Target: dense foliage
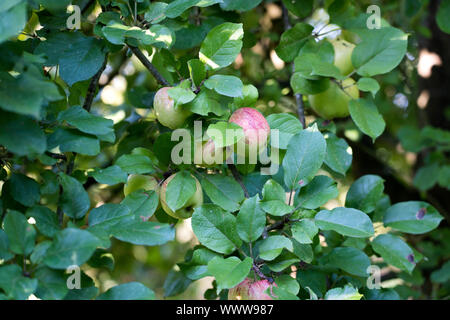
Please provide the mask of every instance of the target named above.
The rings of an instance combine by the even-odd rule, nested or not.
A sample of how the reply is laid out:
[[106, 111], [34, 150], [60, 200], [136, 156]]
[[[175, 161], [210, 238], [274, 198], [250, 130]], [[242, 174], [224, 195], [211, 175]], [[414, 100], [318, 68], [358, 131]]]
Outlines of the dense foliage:
[[[151, 299], [169, 297], [220, 299], [242, 297], [238, 284], [263, 279], [258, 297], [281, 299], [373, 299], [448, 298], [450, 280], [448, 215], [444, 202], [429, 191], [450, 189], [450, 132], [421, 120], [423, 110], [416, 102], [420, 87], [417, 71], [420, 38], [432, 37], [424, 24], [431, 0], [389, 1], [304, 0], [300, 1], [224, 0], [1, 0], [0, 7], [0, 133], [1, 184], [0, 213], [0, 299]], [[260, 154], [257, 163], [229, 163], [223, 160], [239, 158], [229, 150], [243, 143], [247, 149], [253, 143], [246, 126], [266, 127], [273, 134], [254, 144], [268, 154], [269, 163]], [[450, 3], [443, 0], [433, 21], [444, 32], [450, 32]], [[221, 163], [194, 162], [195, 156], [224, 151]], [[238, 132], [231, 140], [221, 140], [213, 133]], [[185, 141], [173, 135], [181, 129], [192, 137]], [[442, 105], [442, 118], [449, 119], [449, 105]], [[194, 140], [204, 147], [180, 149]], [[375, 166], [359, 154], [375, 159]]]

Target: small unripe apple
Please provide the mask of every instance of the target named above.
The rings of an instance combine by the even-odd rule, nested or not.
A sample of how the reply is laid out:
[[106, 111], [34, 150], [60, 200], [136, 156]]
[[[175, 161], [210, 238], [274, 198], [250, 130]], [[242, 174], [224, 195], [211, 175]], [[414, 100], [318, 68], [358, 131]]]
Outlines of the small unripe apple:
[[355, 45], [341, 38], [336, 38], [338, 39], [328, 40], [332, 43], [334, 50], [334, 63], [336, 67], [340, 70], [343, 75], [347, 75], [351, 73], [354, 69], [351, 58]]
[[164, 211], [169, 215], [175, 218], [180, 219], [186, 219], [191, 217], [193, 213], [195, 208], [203, 204], [203, 193], [201, 185], [199, 181], [195, 177], [191, 175], [194, 179], [196, 183], [196, 190], [193, 196], [187, 200], [183, 207], [175, 211], [175, 212], [170, 209], [166, 202], [166, 197], [167, 187], [169, 183], [176, 175], [175, 173], [168, 178], [164, 181], [160, 189], [160, 196], [161, 206]]
[[[272, 290], [272, 287], [277, 285], [276, 284], [272, 284], [267, 280], [252, 281], [251, 279], [247, 278], [239, 284], [233, 288], [229, 290], [228, 295], [228, 300], [273, 300], [273, 298], [265, 292], [267, 289]], [[272, 296], [274, 294], [271, 292]]]
[[359, 98], [359, 91], [353, 79], [349, 78], [341, 82], [341, 86], [345, 89], [343, 91], [336, 82], [331, 81], [328, 89], [315, 95], [309, 95], [308, 99], [313, 110], [321, 117], [328, 120], [335, 118], [345, 117], [349, 115], [349, 111], [348, 104], [350, 100]]
[[174, 100], [169, 96], [168, 91], [172, 87], [163, 87], [157, 91], [154, 97], [154, 102], [153, 104], [156, 116], [156, 117], [161, 124], [173, 130], [179, 128], [184, 124], [186, 119], [192, 114], [189, 110], [180, 106], [176, 108], [174, 104]]
[[255, 150], [258, 154], [262, 152], [266, 146], [267, 142], [270, 132], [270, 127], [267, 121], [263, 115], [257, 110], [252, 108], [245, 107], [236, 110], [231, 116], [228, 122], [234, 123], [240, 126], [243, 130], [244, 134], [244, 138], [239, 140], [238, 143], [237, 150], [239, 150], [239, 144], [244, 144], [245, 154], [247, 158], [250, 150], [251, 151]]
[[125, 196], [129, 195], [131, 193], [140, 189], [142, 189], [146, 191], [153, 190], [157, 192], [158, 186], [158, 181], [152, 176], [143, 175], [137, 174], [131, 174], [128, 178], [123, 190]]

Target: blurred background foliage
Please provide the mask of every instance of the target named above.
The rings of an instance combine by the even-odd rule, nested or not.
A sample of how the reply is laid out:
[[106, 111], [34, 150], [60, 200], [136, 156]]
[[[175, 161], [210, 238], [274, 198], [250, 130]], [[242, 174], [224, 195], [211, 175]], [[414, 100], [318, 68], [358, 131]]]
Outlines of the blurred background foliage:
[[[345, 195], [351, 183], [363, 174], [379, 174], [385, 181], [385, 191], [390, 197], [391, 203], [421, 199], [434, 205], [446, 219], [437, 230], [425, 235], [409, 236], [408, 241], [426, 257], [410, 276], [391, 267], [382, 269], [382, 285], [394, 288], [403, 299], [448, 299], [450, 292], [450, 230], [448, 226], [450, 206], [450, 162], [448, 156], [450, 149], [450, 35], [441, 31], [435, 21], [441, 0], [363, 0], [352, 3], [361, 11], [373, 4], [380, 6], [382, 17], [392, 25], [409, 34], [408, 54], [399, 67], [387, 74], [376, 77], [381, 86], [376, 98], [376, 103], [386, 122], [386, 129], [373, 145], [370, 138], [361, 134], [349, 118], [321, 125], [335, 125], [337, 134], [346, 137], [353, 151], [353, 164], [346, 178], [338, 177], [340, 196], [325, 206], [330, 208], [344, 205]], [[226, 21], [244, 23], [244, 47], [229, 72], [257, 87], [260, 96], [256, 107], [266, 115], [283, 112], [296, 113], [296, 104], [289, 83], [291, 69], [275, 54], [275, 49], [284, 30], [281, 1], [263, 0], [254, 9], [244, 12], [222, 11], [218, 5], [205, 8], [194, 7], [175, 20], [161, 21], [175, 31], [175, 42], [172, 50], [160, 49], [150, 53], [152, 61], [162, 75], [172, 83], [190, 77], [186, 62], [198, 54], [198, 46], [211, 28]], [[128, 132], [114, 145], [102, 141], [102, 152], [96, 157], [77, 156], [75, 166], [79, 171], [79, 177], [88, 191], [93, 205], [98, 206], [104, 203], [119, 203], [123, 198], [122, 185], [110, 186], [98, 184], [92, 177], [85, 176], [81, 170], [109, 167], [121, 154], [130, 153], [135, 147], [150, 147], [161, 127], [156, 124], [152, 109], [153, 96], [158, 87], [156, 81], [140, 62], [125, 48], [111, 52], [105, 72], [101, 75], [99, 96], [95, 99], [91, 112], [114, 120], [116, 132]], [[106, 254], [101, 257], [106, 263], [99, 269], [87, 266], [85, 272], [96, 280], [101, 292], [117, 284], [133, 281], [139, 281], [155, 290], [158, 298], [182, 291], [182, 285], [190, 285], [185, 292], [169, 298], [202, 299], [204, 293], [211, 285], [211, 277], [190, 284], [170, 281], [173, 268], [197, 242], [190, 227], [190, 221], [186, 220], [177, 225], [176, 241], [157, 247], [136, 246], [112, 239], [111, 255]], [[77, 0], [72, 2], [82, 8], [82, 30], [87, 34], [92, 34], [96, 18], [102, 9], [95, 1]], [[26, 27], [27, 34], [21, 34], [20, 40], [32, 39], [31, 34], [42, 24], [46, 23], [45, 12], [39, 12], [39, 20], [32, 16]], [[89, 84], [88, 80], [74, 84], [71, 89], [72, 104], [80, 104], [75, 100], [85, 95]], [[15, 163], [27, 167], [27, 172], [50, 186], [52, 178], [39, 176], [41, 163]], [[305, 99], [307, 124], [316, 120], [315, 116]], [[65, 106], [50, 102], [47, 112], [63, 110]], [[334, 1], [314, 1], [314, 8], [327, 7]], [[58, 70], [52, 68], [47, 71], [53, 76]], [[303, 19], [292, 16], [293, 23]], [[143, 1], [139, 6], [148, 5], [149, 1]], [[53, 201], [44, 197], [43, 203]], [[64, 22], [68, 15], [60, 17]]]

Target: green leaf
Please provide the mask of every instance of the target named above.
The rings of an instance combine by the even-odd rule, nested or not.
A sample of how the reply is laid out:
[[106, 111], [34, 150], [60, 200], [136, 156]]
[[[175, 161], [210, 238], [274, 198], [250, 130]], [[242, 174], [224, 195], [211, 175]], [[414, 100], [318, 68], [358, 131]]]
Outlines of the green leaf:
[[220, 257], [216, 257], [208, 263], [208, 270], [210, 274], [214, 276], [217, 283], [217, 292], [219, 292], [223, 289], [228, 289], [232, 288], [242, 282], [246, 278], [249, 273], [252, 266], [252, 259], [248, 257], [242, 261], [236, 257], [231, 257], [224, 259]]
[[383, 133], [386, 125], [384, 120], [373, 101], [374, 100], [368, 99], [361, 99], [353, 100], [349, 100], [349, 109], [351, 117], [360, 130], [364, 133], [368, 135], [374, 140]]
[[9, 242], [9, 249], [14, 253], [22, 255], [27, 256], [32, 252], [35, 244], [36, 232], [32, 225], [28, 224], [27, 220], [23, 214], [17, 211], [9, 210], [6, 215], [4, 219], [4, 230], [8, 238]]
[[296, 222], [291, 226], [292, 234], [293, 238], [299, 242], [301, 244], [309, 244], [313, 243], [313, 239], [318, 232], [318, 229], [313, 220], [309, 219], [303, 219], [298, 222]]
[[186, 88], [179, 86], [171, 88], [167, 91], [170, 98], [172, 98], [174, 101], [175, 108], [177, 108], [181, 105], [186, 104], [194, 100], [196, 96], [190, 89], [191, 88]]
[[206, 68], [204, 63], [198, 59], [192, 59], [187, 62], [188, 66], [190, 77], [193, 83], [196, 87], [199, 87], [202, 82], [206, 77]]
[[123, 217], [130, 214], [130, 209], [127, 205], [121, 204], [107, 203], [95, 208], [90, 211], [89, 216], [89, 226], [91, 227], [97, 225], [101, 225], [104, 229], [109, 230], [113, 226], [121, 221]]
[[[2, 112], [0, 118], [0, 144], [7, 148], [11, 152], [15, 153], [19, 156], [38, 154], [44, 153], [47, 148], [46, 136], [37, 123], [30, 118], [7, 112]], [[10, 133], [14, 131], [14, 135]]]
[[448, 18], [450, 14], [450, 2], [445, 0], [442, 0], [440, 4], [439, 8], [436, 15], [436, 21], [440, 29], [444, 32], [450, 34], [450, 23]]
[[235, 59], [239, 53], [242, 47], [242, 40], [244, 32], [242, 24], [236, 24], [227, 22], [227, 23], [222, 24], [215, 27], [209, 32], [201, 46], [199, 54], [200, 60], [212, 69], [217, 69], [225, 67], [231, 64]]
[[93, 171], [89, 173], [98, 183], [110, 185], [115, 185], [119, 183], [126, 183], [127, 181], [128, 176], [126, 172], [121, 169], [118, 165], [113, 165], [104, 169], [96, 168]]
[[10, 193], [14, 200], [15, 200], [23, 205], [28, 207], [32, 206], [38, 202], [40, 198], [40, 193], [39, 184], [35, 180], [28, 177], [22, 174], [13, 173], [10, 178]]
[[232, 178], [228, 176], [218, 175], [206, 175], [202, 176], [201, 183], [202, 187], [204, 191], [213, 203], [217, 204], [225, 210], [233, 212], [237, 211], [239, 208], [239, 204], [244, 198], [244, 194], [242, 189], [238, 183]]
[[392, 27], [386, 27], [378, 29], [357, 29], [353, 31], [363, 40], [354, 49], [352, 55], [352, 64], [357, 69], [357, 73], [364, 77], [370, 77], [379, 74], [387, 73], [394, 69], [401, 61], [406, 53], [407, 47], [407, 34], [400, 30]]
[[190, 8], [194, 6], [205, 7], [213, 5], [222, 1], [218, 0], [174, 0], [173, 2], [169, 3], [169, 4], [166, 8], [165, 13], [167, 17], [171, 18], [175, 18], [179, 16], [185, 11]]
[[323, 261], [324, 265], [333, 267], [338, 268], [353, 275], [361, 277], [368, 277], [367, 269], [371, 263], [369, 258], [364, 252], [352, 247], [339, 247], [333, 249], [329, 254], [325, 256]]
[[62, 79], [71, 86], [76, 82], [86, 80], [92, 78], [102, 66], [105, 59], [104, 46], [102, 41], [94, 37], [85, 36], [82, 32], [56, 32], [46, 36], [47, 40], [40, 43], [35, 52], [35, 54], [45, 53], [48, 58], [48, 65], [59, 65], [59, 73]]
[[296, 93], [304, 94], [308, 95], [312, 95], [320, 93], [328, 89], [330, 85], [330, 79], [324, 77], [314, 80], [309, 79], [299, 72], [295, 72], [291, 77], [290, 84], [295, 94]]
[[432, 164], [421, 167], [418, 169], [414, 177], [413, 183], [420, 191], [425, 191], [433, 187], [436, 183], [440, 177], [441, 167], [436, 163], [432, 163]]
[[253, 197], [245, 200], [241, 207], [236, 219], [237, 231], [241, 239], [246, 242], [254, 242], [260, 237], [263, 232], [265, 226], [266, 220], [266, 216], [264, 212], [259, 205], [259, 197], [260, 196], [256, 195]]
[[8, 73], [0, 73], [0, 108], [1, 108], [7, 111], [30, 116], [36, 119], [40, 119], [42, 115], [41, 108], [43, 102], [59, 100], [63, 98], [59, 92], [57, 87], [54, 82], [43, 76], [42, 71], [34, 65], [27, 65], [26, 71], [15, 77], [12, 76]]
[[284, 113], [270, 114], [266, 119], [269, 124], [271, 130], [279, 130], [279, 138], [277, 142], [275, 139], [271, 140], [271, 145], [276, 148], [283, 149], [287, 149], [290, 139], [296, 134], [303, 130], [302, 125], [298, 119], [298, 118], [290, 114]]
[[159, 202], [159, 194], [154, 191], [148, 191], [138, 190], [134, 192], [125, 197], [125, 198], [121, 203], [125, 205], [130, 208], [131, 214], [140, 219], [146, 218], [147, 219], [151, 217], [155, 212], [158, 206]]
[[284, 248], [292, 252], [293, 250], [293, 246], [291, 240], [283, 236], [279, 235], [273, 235], [275, 236], [270, 236], [259, 243], [259, 255], [261, 259], [268, 261], [274, 260], [275, 258], [279, 256]]
[[346, 196], [346, 200], [345, 205], [347, 207], [358, 209], [364, 212], [369, 213], [374, 211], [378, 202], [383, 196], [384, 184], [384, 180], [380, 177], [376, 175], [366, 175], [361, 177], [354, 181], [349, 190]]
[[243, 89], [244, 87], [242, 81], [238, 78], [234, 76], [226, 75], [221, 75], [217, 74], [212, 76], [205, 81], [204, 84], [208, 89], [213, 90], [222, 95], [233, 97], [241, 97], [243, 94]]
[[193, 101], [186, 105], [190, 110], [191, 112], [205, 116], [206, 116], [210, 113], [214, 113], [218, 116], [224, 115], [228, 110], [227, 103], [230, 98], [217, 94], [216, 92], [203, 87], [199, 93]]
[[210, 261], [216, 257], [219, 257], [219, 254], [208, 249], [201, 247], [193, 251], [191, 259], [187, 262], [179, 264], [180, 269], [189, 279], [193, 280], [197, 280], [210, 275], [207, 269], [207, 265]]
[[317, 80], [317, 76], [330, 77], [342, 80], [346, 78], [346, 77], [342, 75], [339, 69], [332, 63], [324, 61], [317, 54], [311, 53], [302, 53], [296, 57], [294, 62], [295, 68], [295, 72], [299, 73], [304, 77], [311, 80]]
[[357, 85], [359, 90], [367, 92], [371, 92], [373, 97], [375, 97], [376, 93], [379, 91], [380, 87], [379, 83], [374, 79], [370, 78], [363, 78], [365, 77], [361, 78], [357, 81]]
[[25, 300], [36, 290], [38, 282], [37, 279], [33, 279], [23, 276], [22, 270], [17, 264], [10, 265], [0, 266], [0, 288], [4, 290], [8, 298], [12, 299], [21, 300]]
[[51, 210], [47, 207], [43, 206], [35, 206], [28, 209], [26, 213], [26, 217], [33, 217], [36, 222], [36, 226], [40, 233], [50, 238], [54, 236], [60, 229], [60, 227], [56, 213]]
[[319, 297], [323, 297], [324, 294], [327, 288], [327, 275], [319, 270], [313, 269], [305, 269], [307, 270], [298, 269], [296, 277], [301, 287], [305, 289], [308, 288], [312, 291]]
[[387, 226], [405, 233], [416, 234], [421, 234], [426, 233], [438, 227], [443, 218], [435, 208], [426, 202], [416, 201], [408, 201], [406, 202], [402, 202], [392, 205], [385, 213], [383, 223]]
[[323, 205], [332, 199], [336, 198], [338, 196], [337, 183], [330, 178], [326, 176], [319, 175], [314, 177], [312, 181], [308, 183], [304, 188], [303, 186], [296, 195], [294, 206], [300, 206], [307, 209], [315, 209]]
[[86, 134], [74, 129], [59, 127], [50, 135], [49, 134], [47, 142], [48, 144], [48, 149], [51, 150], [58, 147], [60, 152], [74, 152], [90, 156], [94, 156], [100, 153], [100, 145], [99, 141], [96, 137]]
[[393, 266], [408, 272], [411, 273], [415, 266], [414, 259], [414, 255], [413, 251], [403, 240], [398, 237], [394, 236], [390, 234], [381, 234], [374, 239], [371, 244], [374, 251], [379, 254], [383, 258], [385, 262]]
[[0, 43], [4, 42], [9, 38], [17, 35], [22, 30], [26, 23], [27, 19], [27, 1], [16, 1], [13, 5], [6, 4], [1, 6], [3, 6], [0, 11]]
[[209, 125], [206, 134], [214, 140], [215, 147], [216, 149], [233, 145], [237, 142], [244, 137], [244, 132], [242, 128], [238, 125], [231, 122], [219, 121], [219, 122]]
[[43, 260], [49, 247], [51, 246], [52, 242], [48, 240], [44, 240], [35, 246], [33, 251], [31, 255], [30, 256], [30, 261], [34, 264], [40, 264]]
[[286, 203], [286, 193], [282, 186], [278, 184], [275, 180], [271, 179], [265, 183], [262, 191], [263, 199], [260, 203], [261, 208], [266, 212], [274, 216], [282, 216], [289, 213], [293, 211], [293, 208]]
[[254, 86], [251, 84], [247, 84], [249, 85], [244, 85], [242, 91], [242, 96], [235, 97], [233, 100], [233, 104], [239, 108], [244, 107], [249, 107], [254, 106], [254, 105], [257, 101], [259, 96], [258, 89]]
[[126, 154], [117, 159], [115, 163], [118, 166], [124, 171], [129, 174], [138, 174], [153, 173], [154, 169], [153, 164], [150, 158], [144, 155], [136, 154]]
[[170, 270], [164, 282], [164, 287], [163, 285], [164, 293], [164, 297], [169, 297], [177, 295], [185, 291], [187, 288], [192, 282], [192, 280], [186, 277], [183, 272], [176, 271], [174, 270]]
[[197, 188], [196, 181], [191, 174], [187, 171], [182, 171], [177, 173], [173, 179], [168, 183], [166, 191], [166, 201], [168, 206], [171, 210], [175, 211], [183, 207], [186, 203], [196, 192]]
[[248, 11], [254, 8], [260, 4], [262, 0], [223, 0], [221, 1], [220, 2], [220, 6], [222, 10], [229, 11], [237, 10], [240, 11]]
[[9, 260], [14, 256], [10, 251], [9, 253], [9, 241], [7, 236], [5, 232], [1, 229], [0, 230], [0, 260], [8, 261]]
[[73, 106], [63, 111], [58, 114], [58, 120], [62, 121], [63, 120], [83, 132], [94, 135], [106, 135], [110, 134], [114, 132], [113, 125], [114, 124], [112, 120], [104, 118], [100, 116], [93, 115], [84, 109], [79, 106]]
[[47, 251], [43, 262], [52, 269], [65, 269], [72, 265], [80, 266], [90, 258], [100, 241], [88, 231], [74, 228], [67, 228], [57, 233], [53, 242]]
[[35, 276], [38, 281], [38, 286], [35, 293], [36, 297], [45, 300], [62, 300], [69, 290], [67, 286], [65, 274], [61, 271], [53, 270], [49, 268], [45, 267], [41, 267], [36, 271]]
[[294, 239], [292, 239], [293, 247], [293, 252], [300, 260], [305, 262], [306, 263], [310, 263], [313, 261], [314, 255], [312, 248], [310, 244], [304, 244], [300, 243]]
[[450, 260], [446, 262], [445, 262], [441, 268], [432, 272], [430, 278], [432, 282], [437, 283], [445, 283], [450, 280]]
[[164, 244], [175, 239], [175, 230], [171, 225], [156, 222], [128, 221], [127, 222], [114, 225], [111, 229], [112, 236], [122, 241], [131, 243], [137, 245], [156, 246]]
[[130, 282], [124, 284], [118, 285], [111, 288], [99, 296], [98, 296], [96, 300], [155, 300], [155, 293], [150, 289], [138, 282]]
[[274, 272], [280, 272], [288, 268], [294, 264], [299, 262], [299, 258], [294, 254], [289, 251], [284, 250], [276, 259], [267, 262], [267, 265], [270, 270]]
[[300, 50], [306, 42], [311, 34], [312, 34], [313, 28], [311, 25], [304, 23], [297, 23], [290, 29], [284, 32], [281, 36], [280, 43], [275, 49], [278, 56], [283, 60], [287, 62], [291, 62], [298, 55]]
[[61, 172], [59, 175], [59, 180], [63, 190], [61, 201], [61, 205], [63, 212], [67, 215], [72, 218], [79, 219], [83, 217], [90, 208], [90, 200], [88, 194], [85, 190], [82, 184], [76, 179]]
[[347, 143], [345, 139], [341, 139], [330, 133], [326, 133], [325, 135], [327, 147], [327, 152], [324, 161], [326, 165], [336, 172], [345, 175], [347, 171], [350, 167], [352, 162], [352, 150]]
[[321, 166], [324, 160], [326, 151], [326, 144], [324, 136], [315, 128], [304, 130], [292, 137], [289, 143], [287, 152], [283, 160], [284, 178], [284, 182], [289, 189], [294, 190], [298, 188], [301, 181], [305, 182], [311, 179]]
[[236, 218], [231, 214], [225, 211], [218, 206], [213, 204], [205, 204], [195, 209], [191, 222], [194, 233], [202, 244], [208, 248], [219, 253], [228, 254], [232, 253], [236, 248], [241, 246], [242, 242], [236, 230]]
[[320, 229], [327, 230], [333, 230], [343, 235], [358, 238], [364, 238], [372, 236], [374, 233], [373, 225], [368, 215], [361, 211], [356, 209], [339, 207], [332, 210], [331, 211], [325, 210], [320, 211], [315, 217], [316, 224]]
[[144, 16], [145, 20], [153, 24], [158, 23], [162, 21], [166, 18], [165, 12], [168, 5], [167, 3], [161, 2], [152, 2], [146, 11]]
[[289, 11], [300, 18], [303, 18], [309, 16], [312, 12], [314, 0], [304, 0], [300, 1], [292, 0], [282, 0], [283, 3]]
[[292, 294], [292, 295], [296, 295], [299, 293], [300, 287], [299, 283], [297, 282], [295, 278], [294, 278], [289, 275], [284, 274], [284, 275], [279, 276], [275, 281], [278, 287]]
[[328, 291], [327, 292], [324, 298], [326, 300], [359, 300], [364, 296], [358, 292], [358, 290], [350, 285], [346, 285], [342, 288], [335, 288]]

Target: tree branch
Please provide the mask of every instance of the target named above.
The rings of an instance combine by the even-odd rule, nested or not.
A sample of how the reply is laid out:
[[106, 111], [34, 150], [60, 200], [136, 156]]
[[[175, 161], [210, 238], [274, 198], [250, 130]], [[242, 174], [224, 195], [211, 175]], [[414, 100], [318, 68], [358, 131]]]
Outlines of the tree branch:
[[[299, 94], [294, 94], [296, 102], [297, 108], [297, 114], [300, 121], [304, 129], [306, 126], [304, 112], [304, 106], [303, 99], [302, 95], [298, 93]], [[289, 13], [287, 9], [284, 4], [283, 2], [282, 5], [282, 13], [284, 25], [284, 29], [287, 30], [291, 29], [291, 24], [289, 20]], [[293, 63], [291, 65], [291, 72], [294, 73], [295, 71], [295, 67]]]
[[86, 97], [83, 106], [84, 109], [89, 112], [91, 108], [93, 100], [95, 96], [99, 81], [101, 75], [105, 69], [107, 64], [108, 56], [106, 53], [105, 57], [104, 62], [102, 66], [94, 76], [91, 80], [88, 88]]
[[228, 167], [231, 171], [234, 178], [240, 185], [244, 192], [245, 197], [248, 198], [249, 198], [249, 194], [244, 184], [241, 179], [240, 175], [235, 165], [233, 164], [228, 164]]
[[150, 72], [154, 77], [157, 81], [160, 84], [164, 86], [169, 86], [170, 85], [168, 81], [162, 76], [154, 66], [146, 57], [139, 48], [129, 45], [128, 46], [133, 53], [141, 62]]

